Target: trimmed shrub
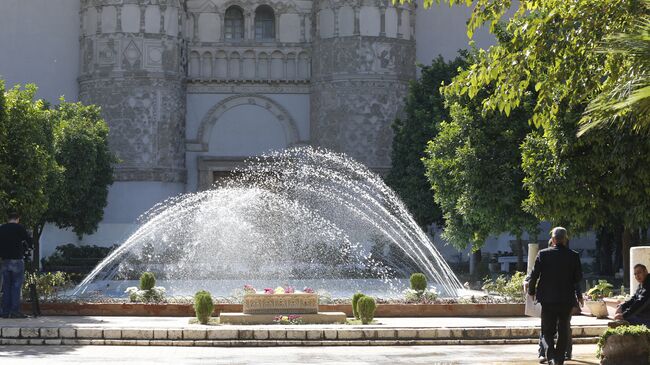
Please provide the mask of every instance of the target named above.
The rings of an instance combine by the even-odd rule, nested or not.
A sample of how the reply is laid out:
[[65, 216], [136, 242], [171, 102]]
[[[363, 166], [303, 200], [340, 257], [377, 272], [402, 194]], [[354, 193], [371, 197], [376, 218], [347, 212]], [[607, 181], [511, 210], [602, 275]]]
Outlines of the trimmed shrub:
[[358, 299], [357, 306], [357, 311], [362, 322], [362, 324], [367, 324], [371, 323], [374, 318], [376, 307], [376, 303], [374, 298], [368, 296], [364, 296]]
[[366, 296], [362, 293], [355, 293], [352, 298], [352, 309], [353, 315], [355, 319], [360, 319], [359, 314], [357, 310], [357, 305], [358, 301], [360, 298]]
[[140, 280], [140, 289], [143, 290], [150, 290], [155, 286], [156, 280], [154, 274], [150, 272], [145, 272], [141, 275]]
[[410, 283], [411, 289], [422, 292], [422, 291], [426, 290], [427, 286], [427, 280], [425, 275], [421, 273], [413, 273], [410, 278]]
[[197, 320], [202, 324], [207, 324], [211, 317], [212, 313], [214, 309], [214, 305], [213, 300], [211, 295], [208, 291], [202, 290], [196, 293], [194, 299], [194, 308]]

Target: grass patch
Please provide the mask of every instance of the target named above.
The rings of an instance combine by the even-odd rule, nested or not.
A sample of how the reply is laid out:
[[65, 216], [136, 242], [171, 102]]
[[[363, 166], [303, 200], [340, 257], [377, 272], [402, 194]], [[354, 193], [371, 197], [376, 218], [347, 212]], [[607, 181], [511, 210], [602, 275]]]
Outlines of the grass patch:
[[[362, 321], [359, 319], [347, 319], [345, 324], [350, 325], [363, 325]], [[374, 320], [369, 324], [382, 324], [376, 320]]]
[[[214, 326], [221, 325], [219, 318], [220, 317], [211, 317], [207, 324], [205, 325], [210, 325]], [[200, 324], [200, 323], [197, 318], [192, 318], [189, 320], [189, 324]]]

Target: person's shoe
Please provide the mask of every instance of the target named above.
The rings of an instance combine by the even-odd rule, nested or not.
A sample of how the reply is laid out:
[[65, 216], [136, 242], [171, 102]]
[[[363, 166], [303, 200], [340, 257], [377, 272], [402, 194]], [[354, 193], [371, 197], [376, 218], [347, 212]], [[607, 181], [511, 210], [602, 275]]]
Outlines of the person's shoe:
[[608, 322], [608, 327], [611, 328], [615, 328], [621, 326], [626, 326], [631, 324], [628, 321], [624, 320], [614, 320], [616, 321], [612, 321]]
[[548, 360], [548, 365], [557, 365], [556, 361], [552, 359]]
[[545, 356], [539, 356], [539, 358], [538, 359], [540, 364], [546, 364], [547, 362], [547, 360]]
[[572, 360], [572, 355], [570, 354], [566, 354], [565, 357], [565, 361], [569, 361]]
[[28, 316], [22, 313], [18, 312], [16, 313], [12, 313], [10, 314], [10, 318], [17, 318], [21, 319], [24, 318], [28, 318]]

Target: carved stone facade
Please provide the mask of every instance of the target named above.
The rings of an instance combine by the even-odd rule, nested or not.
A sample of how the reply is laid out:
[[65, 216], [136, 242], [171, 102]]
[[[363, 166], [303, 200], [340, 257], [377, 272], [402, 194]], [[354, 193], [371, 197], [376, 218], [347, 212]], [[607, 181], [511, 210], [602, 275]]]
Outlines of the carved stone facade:
[[[225, 171], [231, 162], [245, 159], [246, 148], [229, 153], [210, 145], [225, 140], [238, 122], [220, 122], [230, 112], [266, 121], [269, 128], [274, 125], [276, 140], [268, 146], [316, 145], [347, 153], [376, 170], [383, 171], [390, 167], [391, 123], [401, 110], [409, 81], [415, 77], [414, 7], [394, 5], [388, 0], [81, 0], [81, 23], [79, 92], [81, 101], [100, 105], [111, 130], [110, 144], [122, 161], [117, 170], [117, 181], [149, 181], [182, 183], [190, 191], [210, 186], [210, 171]], [[246, 139], [246, 133], [261, 128], [252, 124], [236, 137]]]
[[185, 53], [185, 43], [182, 33], [184, 14], [184, 8], [179, 0], [82, 0], [81, 13], [81, 70], [79, 80], [79, 92], [81, 102], [99, 104], [110, 129], [110, 144], [122, 162], [116, 168], [116, 180], [121, 181], [137, 181], [186, 182], [184, 141], [185, 113]]
[[283, 294], [245, 294], [243, 300], [243, 314], [314, 314], [318, 313], [318, 295], [309, 293], [285, 293]]

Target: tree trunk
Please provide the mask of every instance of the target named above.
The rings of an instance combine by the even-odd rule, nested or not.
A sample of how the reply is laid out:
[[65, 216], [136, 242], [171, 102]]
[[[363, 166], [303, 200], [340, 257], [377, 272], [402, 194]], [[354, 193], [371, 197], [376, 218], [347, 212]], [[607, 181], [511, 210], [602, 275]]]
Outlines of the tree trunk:
[[622, 248], [623, 270], [624, 278], [625, 282], [629, 282], [629, 269], [630, 263], [629, 261], [631, 242], [633, 238], [633, 231], [626, 227], [623, 231], [622, 238]]
[[523, 254], [524, 251], [523, 246], [523, 241], [521, 238], [521, 236], [517, 236], [517, 271], [521, 271], [525, 272]]
[[470, 253], [470, 275], [473, 279], [475, 276], [476, 278], [479, 273], [479, 269], [482, 257], [481, 255], [481, 251], [480, 249]]
[[614, 242], [613, 240], [615, 251], [614, 260], [613, 271], [616, 272], [623, 267], [623, 252], [622, 243], [623, 229], [622, 225], [616, 225], [612, 233], [613, 233]]
[[606, 227], [602, 227], [597, 234], [597, 244], [598, 254], [597, 254], [599, 273], [601, 275], [607, 275], [609, 276], [614, 274], [612, 259], [613, 248], [614, 244], [613, 245], [614, 238], [612, 234], [611, 230]]
[[32, 227], [32, 236], [33, 246], [32, 261], [31, 265], [33, 270], [38, 271], [40, 270], [40, 238], [42, 234], [44, 228], [44, 224], [40, 224]]

